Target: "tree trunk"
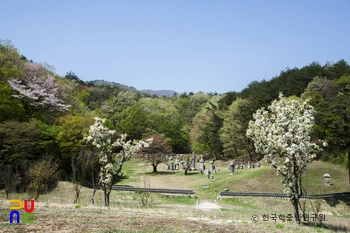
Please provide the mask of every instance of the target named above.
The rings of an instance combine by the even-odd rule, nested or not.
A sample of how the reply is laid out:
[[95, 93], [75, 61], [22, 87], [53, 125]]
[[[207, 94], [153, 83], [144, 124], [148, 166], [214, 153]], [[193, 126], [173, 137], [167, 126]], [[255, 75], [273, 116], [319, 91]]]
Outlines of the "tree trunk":
[[90, 200], [93, 205], [95, 204], [95, 198], [94, 200], [96, 191], [97, 190], [95, 186], [94, 185], [94, 189], [93, 194], [91, 200]]
[[294, 209], [294, 213], [295, 221], [299, 226], [300, 224], [300, 219], [298, 206], [299, 204], [299, 199], [295, 197], [293, 197], [292, 201]]
[[188, 173], [189, 168], [191, 167], [191, 163], [188, 163], [185, 169], [184, 174], [187, 175]]
[[298, 189], [299, 187], [298, 194], [299, 197], [303, 195], [302, 184], [302, 174], [300, 174], [299, 176]]
[[112, 191], [107, 192], [107, 191], [108, 190], [104, 189], [104, 198], [105, 206], [108, 207], [109, 207], [109, 202], [110, 192]]
[[79, 191], [78, 193], [76, 189], [76, 198], [73, 203], [75, 204], [79, 204]]
[[93, 169], [91, 170], [92, 172], [92, 177], [91, 175], [92, 179], [92, 182], [94, 190], [93, 193], [91, 200], [90, 200], [93, 205], [94, 205], [95, 201], [94, 197], [95, 199], [95, 194], [97, 190], [97, 188], [95, 184], [95, 177]]
[[157, 164], [152, 164], [153, 168], [153, 173], [157, 173]]
[[300, 172], [299, 168], [296, 163], [295, 153], [294, 155], [293, 153], [293, 173], [295, 178], [294, 179], [295, 191], [296, 193], [291, 200], [294, 208], [294, 212], [295, 222], [299, 225], [300, 225], [299, 206], [299, 200], [302, 189], [301, 179], [302, 173], [303, 172]]

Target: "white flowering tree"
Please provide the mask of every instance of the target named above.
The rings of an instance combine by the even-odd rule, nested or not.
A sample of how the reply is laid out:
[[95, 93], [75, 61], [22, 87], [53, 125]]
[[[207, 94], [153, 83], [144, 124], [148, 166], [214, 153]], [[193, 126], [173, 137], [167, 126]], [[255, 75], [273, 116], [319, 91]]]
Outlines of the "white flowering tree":
[[[97, 117], [95, 117], [95, 124], [90, 126], [89, 134], [84, 137], [85, 142], [92, 144], [100, 151], [99, 156], [100, 171], [99, 178], [99, 184], [104, 191], [104, 196], [105, 206], [109, 206], [109, 197], [114, 180], [121, 171], [123, 163], [128, 160], [143, 147], [148, 147], [152, 140], [145, 140], [148, 142], [141, 141], [135, 142], [130, 141], [132, 140], [126, 141], [126, 134], [122, 134], [115, 142], [112, 142], [112, 138], [115, 134], [115, 130], [110, 130], [102, 125], [105, 120]], [[119, 149], [119, 152], [115, 152]]]
[[30, 101], [30, 105], [36, 107], [43, 106], [47, 106], [51, 109], [59, 111], [67, 111], [70, 106], [65, 103], [62, 98], [64, 94], [61, 86], [52, 75], [47, 73], [43, 68], [41, 64], [26, 62], [24, 64], [25, 70], [25, 74], [23, 80], [12, 79], [8, 81], [9, 85], [20, 94], [16, 95], [13, 95], [13, 97], [20, 98], [27, 97]]
[[246, 134], [250, 138], [252, 138], [257, 152], [262, 153], [265, 157], [265, 161], [269, 163], [273, 168], [277, 169], [277, 174], [282, 174], [282, 182], [284, 186], [284, 191], [289, 197], [293, 205], [296, 224], [300, 224], [299, 209], [299, 199], [302, 194], [302, 174], [305, 170], [307, 165], [312, 159], [316, 157], [316, 152], [323, 150], [316, 144], [310, 142], [311, 138], [309, 135], [314, 125], [314, 108], [306, 101], [302, 103], [296, 100], [287, 100], [280, 92], [279, 100], [274, 100], [267, 110], [263, 108], [259, 109], [253, 116], [256, 121], [250, 121]]

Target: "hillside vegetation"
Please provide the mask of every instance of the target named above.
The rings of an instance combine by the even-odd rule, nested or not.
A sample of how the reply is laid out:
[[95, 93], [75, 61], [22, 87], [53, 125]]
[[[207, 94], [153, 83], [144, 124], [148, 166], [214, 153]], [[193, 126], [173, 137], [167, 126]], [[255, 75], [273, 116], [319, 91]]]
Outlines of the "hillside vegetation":
[[[160, 155], [149, 163], [157, 164], [164, 161], [164, 147], [167, 154], [182, 154], [188, 159], [190, 153], [202, 154], [207, 158], [226, 161], [232, 159], [248, 158], [252, 161], [260, 160], [262, 155], [256, 153], [251, 140], [246, 137], [246, 130], [249, 122], [258, 108], [265, 107], [278, 97], [280, 91], [284, 96], [302, 99], [308, 98], [316, 110], [314, 129], [312, 135], [314, 141], [327, 141], [329, 145], [317, 158], [349, 168], [348, 152], [350, 148], [350, 114], [348, 104], [350, 100], [350, 66], [345, 60], [324, 64], [313, 62], [300, 68], [284, 69], [278, 76], [250, 83], [246, 88], [239, 92], [217, 93], [187, 93], [175, 94], [169, 98], [153, 96], [140, 92], [133, 88], [118, 84], [113, 84], [98, 80], [86, 82], [70, 70], [64, 77], [56, 74], [53, 66], [46, 63], [38, 63], [27, 58], [8, 40], [0, 40], [0, 189], [5, 189], [6, 195], [16, 192], [29, 192], [35, 199], [41, 194], [54, 189], [58, 180], [65, 181], [97, 183], [99, 171], [98, 151], [85, 143], [83, 139], [96, 115], [107, 120], [103, 124], [111, 130], [116, 130], [113, 140], [123, 133], [127, 133], [127, 139], [145, 139], [152, 135], [158, 135], [159, 141], [153, 145], [153, 154]], [[228, 188], [235, 191], [235, 185], [228, 182]], [[343, 179], [348, 179], [344, 174]]]

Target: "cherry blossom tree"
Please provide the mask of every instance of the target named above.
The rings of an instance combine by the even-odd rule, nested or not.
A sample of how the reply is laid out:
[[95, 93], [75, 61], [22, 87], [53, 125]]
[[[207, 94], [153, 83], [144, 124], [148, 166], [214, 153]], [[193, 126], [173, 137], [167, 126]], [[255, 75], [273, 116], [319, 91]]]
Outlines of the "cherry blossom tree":
[[302, 174], [305, 170], [308, 163], [315, 157], [317, 152], [323, 150], [316, 144], [310, 142], [311, 138], [309, 135], [314, 125], [314, 108], [306, 101], [302, 103], [293, 99], [286, 99], [280, 92], [279, 100], [274, 100], [267, 110], [263, 108], [259, 109], [253, 116], [256, 121], [250, 121], [246, 134], [248, 137], [253, 139], [256, 151], [263, 154], [266, 160], [273, 168], [277, 169], [277, 174], [282, 174], [282, 182], [284, 186], [284, 191], [289, 197], [293, 205], [296, 224], [300, 224], [299, 209], [299, 199], [302, 194]]
[[18, 98], [23, 98], [25, 97], [31, 100], [30, 106], [31, 105], [35, 107], [44, 106], [48, 106], [50, 109], [60, 111], [67, 111], [70, 106], [66, 104], [63, 99], [64, 94], [62, 89], [60, 85], [52, 75], [47, 73], [43, 68], [41, 64], [27, 62], [24, 64], [25, 68], [25, 74], [23, 80], [14, 79], [8, 80], [9, 85], [15, 90], [20, 93], [12, 96]]
[[[115, 142], [112, 142], [112, 138], [115, 134], [115, 130], [110, 130], [103, 125], [105, 120], [95, 116], [95, 124], [90, 126], [89, 134], [84, 137], [85, 142], [92, 144], [100, 151], [99, 156], [100, 171], [99, 178], [99, 184], [104, 191], [104, 196], [105, 206], [109, 206], [109, 197], [115, 177], [121, 172], [121, 169], [124, 162], [127, 161], [143, 147], [148, 147], [152, 140], [153, 139], [146, 140], [146, 142], [142, 141], [126, 141], [126, 134], [122, 134]], [[119, 152], [116, 152], [119, 147]]]

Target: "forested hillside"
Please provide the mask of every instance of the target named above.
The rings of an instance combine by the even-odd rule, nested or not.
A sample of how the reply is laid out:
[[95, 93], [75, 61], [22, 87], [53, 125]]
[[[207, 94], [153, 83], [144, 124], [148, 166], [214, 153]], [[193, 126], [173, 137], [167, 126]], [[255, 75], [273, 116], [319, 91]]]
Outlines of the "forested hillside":
[[[303, 67], [283, 70], [277, 77], [252, 82], [243, 91], [218, 94], [200, 92], [175, 94], [168, 98], [148, 95], [122, 85], [104, 85], [97, 81], [85, 82], [70, 70], [63, 78], [55, 73], [53, 67], [47, 64], [29, 60], [8, 40], [0, 40], [0, 189], [24, 191], [31, 189], [38, 172], [47, 172], [51, 180], [59, 179], [75, 181], [98, 175], [98, 165], [96, 153], [91, 146], [85, 145], [83, 138], [93, 123], [95, 115], [106, 119], [105, 126], [116, 131], [118, 136], [123, 133], [127, 134], [129, 139], [144, 139], [150, 135], [160, 135], [173, 153], [182, 154], [194, 152], [218, 159], [237, 158], [241, 156], [249, 156], [253, 160], [257, 158], [252, 142], [245, 136], [248, 123], [257, 109], [269, 105], [282, 91], [285, 97], [291, 96], [301, 99], [309, 99], [316, 110], [313, 141], [326, 140], [329, 145], [319, 158], [342, 164], [348, 163], [346, 154], [350, 149], [350, 66], [344, 59], [334, 63], [321, 64], [313, 62]], [[37, 184], [45, 186], [50, 182], [43, 180]]]

